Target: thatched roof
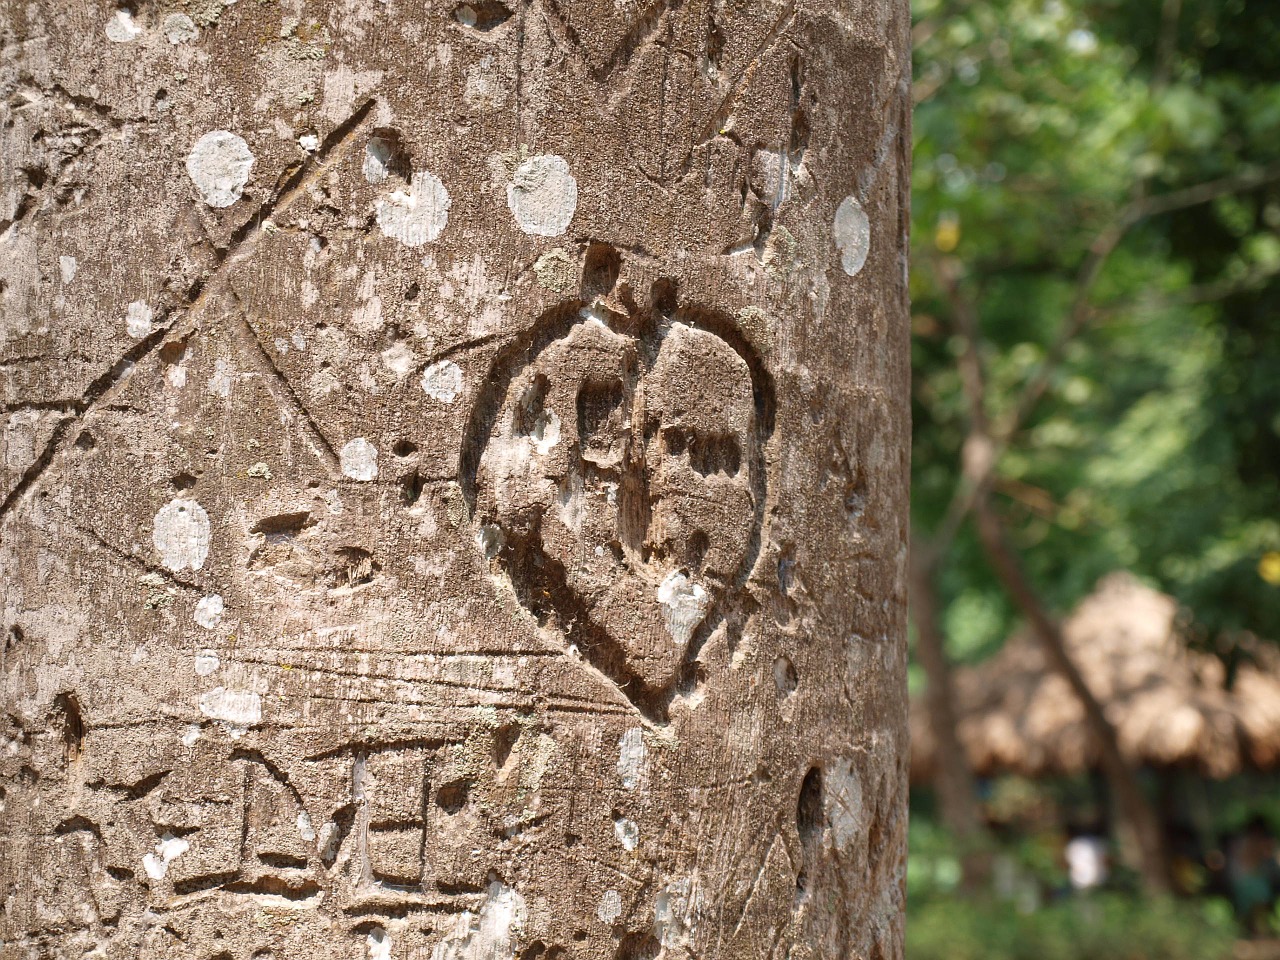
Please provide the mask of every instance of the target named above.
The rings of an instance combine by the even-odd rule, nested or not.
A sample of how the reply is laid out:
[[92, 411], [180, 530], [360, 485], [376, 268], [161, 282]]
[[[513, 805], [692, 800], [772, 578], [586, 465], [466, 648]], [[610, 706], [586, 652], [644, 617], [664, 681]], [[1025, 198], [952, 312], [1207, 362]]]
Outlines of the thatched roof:
[[[1280, 658], [1270, 647], [1261, 652], [1267, 667], [1242, 666], [1231, 691], [1225, 689], [1225, 671], [1218, 658], [1187, 650], [1178, 630], [1178, 608], [1173, 599], [1144, 586], [1126, 574], [1114, 574], [1104, 579], [1063, 624], [1068, 651], [1117, 728], [1121, 750], [1136, 763], [1158, 766], [1189, 766], [1211, 777], [1226, 777], [1246, 767], [1266, 768], [1280, 765]], [[1098, 752], [1085, 727], [1083, 708], [1064, 680], [1050, 670], [1034, 637], [1019, 633], [991, 660], [956, 672], [959, 737], [975, 770], [983, 775], [1006, 770], [1031, 775], [1078, 772], [1097, 765]], [[912, 703], [913, 777], [926, 780], [932, 768], [933, 740], [922, 697]]]

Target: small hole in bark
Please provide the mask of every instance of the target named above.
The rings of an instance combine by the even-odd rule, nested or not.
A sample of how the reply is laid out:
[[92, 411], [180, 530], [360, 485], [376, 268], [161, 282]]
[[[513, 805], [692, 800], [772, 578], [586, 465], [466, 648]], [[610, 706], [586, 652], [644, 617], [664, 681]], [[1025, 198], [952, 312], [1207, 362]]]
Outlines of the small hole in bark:
[[416, 468], [401, 478], [400, 484], [401, 498], [402, 502], [407, 505], [413, 505], [420, 499], [425, 483]]
[[678, 284], [674, 278], [659, 278], [652, 286], [650, 292], [650, 298], [653, 308], [661, 314], [668, 315], [676, 309]]
[[85, 731], [81, 709], [75, 694], [66, 693], [58, 696], [55, 701], [55, 707], [62, 715], [64, 755], [69, 762], [78, 761], [83, 754]]
[[794, 115], [789, 145], [789, 150], [791, 163], [798, 165], [802, 160], [809, 141], [810, 128], [806, 112], [802, 109], [797, 109]]
[[695, 571], [700, 571], [710, 546], [709, 536], [703, 530], [695, 530], [689, 538], [686, 549], [688, 566]]
[[512, 16], [512, 10], [496, 0], [470, 0], [457, 5], [452, 11], [453, 18], [462, 25], [483, 32], [487, 32], [499, 26]]
[[617, 282], [622, 262], [622, 257], [618, 250], [606, 243], [590, 243], [586, 250], [581, 285], [581, 298], [589, 302], [599, 297], [607, 296], [613, 289]]
[[730, 476], [736, 475], [740, 469], [741, 457], [739, 446], [735, 437], [728, 435], [713, 435], [709, 436], [694, 436], [689, 445], [690, 466], [702, 476], [708, 476], [714, 473], [723, 473]]
[[621, 408], [624, 397], [624, 386], [620, 380], [595, 381], [589, 380], [582, 384], [577, 397], [577, 408], [579, 436], [584, 446], [592, 445], [591, 440], [601, 433], [605, 434], [600, 445], [607, 447], [620, 431], [622, 426]]
[[407, 303], [412, 303], [418, 299], [420, 292], [420, 285], [416, 282], [412, 282], [407, 289], [403, 299]]
[[280, 542], [296, 536], [310, 523], [310, 512], [304, 510], [295, 512], [271, 515], [262, 518], [249, 529], [252, 534], [261, 534], [270, 542]]
[[682, 455], [686, 447], [686, 438], [683, 431], [678, 428], [672, 428], [664, 431], [663, 436], [665, 452], [670, 456], [677, 457]]
[[77, 438], [74, 445], [80, 450], [86, 452], [94, 449], [96, 445], [96, 441], [92, 434], [88, 431], [82, 431]]
[[465, 779], [456, 780], [444, 785], [438, 790], [436, 800], [438, 806], [448, 814], [453, 815], [461, 811], [467, 802], [472, 781]]
[[794, 571], [796, 564], [794, 545], [788, 545], [783, 548], [778, 561], [777, 575], [779, 587], [784, 597], [788, 597], [794, 582]]
[[820, 843], [824, 825], [822, 771], [815, 766], [808, 771], [802, 783], [797, 804], [796, 823], [802, 850], [802, 863], [796, 879], [797, 898], [803, 896], [808, 890], [810, 881], [809, 866], [817, 852], [816, 847]]
[[523, 390], [514, 415], [514, 426], [517, 434], [531, 437], [537, 428], [542, 417], [546, 396], [549, 390], [549, 380], [544, 374], [537, 374]]
[[418, 451], [418, 446], [407, 440], [399, 440], [393, 447], [392, 451], [395, 456], [401, 458], [406, 458], [412, 455]]
[[159, 351], [159, 356], [162, 361], [168, 365], [175, 366], [181, 363], [185, 356], [187, 343], [185, 339], [167, 343], [162, 346]]
[[566, 847], [574, 847], [580, 840], [580, 836], [573, 833], [566, 833], [564, 837], [564, 843]]
[[412, 167], [408, 152], [398, 131], [392, 128], [374, 128], [366, 146], [366, 157], [383, 169], [388, 176], [408, 181], [411, 175]]
[[623, 938], [615, 955], [616, 960], [655, 960], [661, 951], [661, 945], [652, 933], [630, 933]]
[[381, 566], [369, 552], [358, 547], [348, 546], [339, 549], [338, 555], [343, 567], [345, 584], [350, 587], [371, 583]]
[[193, 488], [196, 482], [196, 477], [189, 473], [184, 472], [176, 475], [171, 479], [171, 483], [175, 490], [184, 491]]

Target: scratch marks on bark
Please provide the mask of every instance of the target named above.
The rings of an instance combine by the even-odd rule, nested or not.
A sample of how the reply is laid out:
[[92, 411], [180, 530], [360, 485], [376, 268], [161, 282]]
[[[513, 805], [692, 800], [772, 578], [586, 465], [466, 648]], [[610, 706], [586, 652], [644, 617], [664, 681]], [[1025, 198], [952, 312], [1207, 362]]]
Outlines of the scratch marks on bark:
[[699, 135], [679, 165], [676, 179], [683, 179], [692, 168], [695, 153], [717, 137], [729, 118], [738, 100], [748, 88], [756, 72], [764, 62], [767, 54], [790, 29], [797, 17], [796, 0], [788, 0], [783, 11], [744, 67], [735, 75], [728, 85], [728, 89], [715, 110], [708, 119]]
[[684, 0], [652, 0], [631, 23], [618, 43], [609, 53], [602, 64], [592, 66], [588, 50], [581, 41], [576, 30], [557, 0], [543, 0], [544, 19], [553, 40], [572, 60], [598, 84], [602, 86], [609, 84], [616, 74], [625, 70], [635, 58], [636, 54], [654, 38], [665, 13], [679, 11]]
[[243, 310], [236, 310], [237, 327], [252, 351], [258, 357], [262, 369], [269, 374], [272, 392], [279, 402], [289, 407], [301, 423], [314, 451], [333, 479], [339, 478], [341, 474], [339, 456], [296, 390], [277, 365]]
[[143, 571], [145, 575], [158, 577], [178, 588], [199, 595], [204, 594], [197, 586], [176, 576], [163, 568], [148, 563], [141, 558], [124, 550], [107, 540], [93, 529], [76, 524], [68, 524], [69, 528], [130, 565]]
[[[196, 280], [176, 304], [165, 308], [152, 333], [139, 341], [89, 384], [81, 397], [68, 403], [71, 415], [59, 422], [39, 456], [29, 466], [0, 505], [0, 523], [7, 519], [64, 451], [74, 442], [77, 426], [98, 409], [115, 401], [136, 365], [158, 353], [165, 345], [187, 339], [199, 326], [199, 319], [225, 286], [231, 270], [256, 254], [257, 243], [271, 217], [286, 211], [305, 194], [309, 185], [345, 156], [371, 114], [377, 100], [370, 98], [328, 135], [315, 153], [288, 176], [233, 235], [226, 251], [220, 251], [215, 269], [207, 276]], [[327, 450], [326, 464], [336, 465], [336, 456], [321, 435], [321, 450]], [[292, 390], [272, 363], [275, 376], [291, 394]], [[305, 422], [316, 428], [308, 415]], [[0, 528], [0, 541], [5, 536]]]

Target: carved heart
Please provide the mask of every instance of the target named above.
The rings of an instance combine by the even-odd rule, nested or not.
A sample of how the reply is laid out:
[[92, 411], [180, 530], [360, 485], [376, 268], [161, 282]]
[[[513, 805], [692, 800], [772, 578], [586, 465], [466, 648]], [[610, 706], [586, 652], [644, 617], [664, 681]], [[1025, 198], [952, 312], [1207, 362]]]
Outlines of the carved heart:
[[612, 679], [644, 713], [660, 718], [679, 681], [691, 679], [693, 660], [707, 634], [730, 610], [758, 552], [765, 494], [763, 446], [771, 426], [772, 388], [755, 353], [726, 317], [701, 309], [625, 315], [571, 301], [542, 318], [531, 339], [499, 355], [484, 394], [478, 399], [462, 473], [485, 552], [506, 572], [520, 600], [544, 625], [556, 628], [585, 658]]

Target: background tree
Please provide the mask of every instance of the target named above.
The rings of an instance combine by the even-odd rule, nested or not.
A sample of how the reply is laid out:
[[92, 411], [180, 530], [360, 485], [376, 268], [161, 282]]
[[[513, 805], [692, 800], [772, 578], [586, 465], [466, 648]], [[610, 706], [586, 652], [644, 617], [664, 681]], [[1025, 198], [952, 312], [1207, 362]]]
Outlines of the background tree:
[[[919, 540], [931, 558], [949, 656], [964, 659], [989, 654], [1022, 615], [1052, 633], [1052, 612], [1070, 608], [1110, 569], [1130, 569], [1177, 597], [1195, 617], [1196, 635], [1230, 661], [1246, 655], [1257, 634], [1274, 636], [1280, 593], [1270, 557], [1280, 542], [1274, 511], [1277, 428], [1270, 365], [1280, 267], [1276, 60], [1253, 45], [1278, 30], [1275, 13], [1261, 4], [1164, 3], [925, 3], [916, 5], [915, 342], [914, 517]], [[1157, 883], [1154, 850], [1145, 873]]]

